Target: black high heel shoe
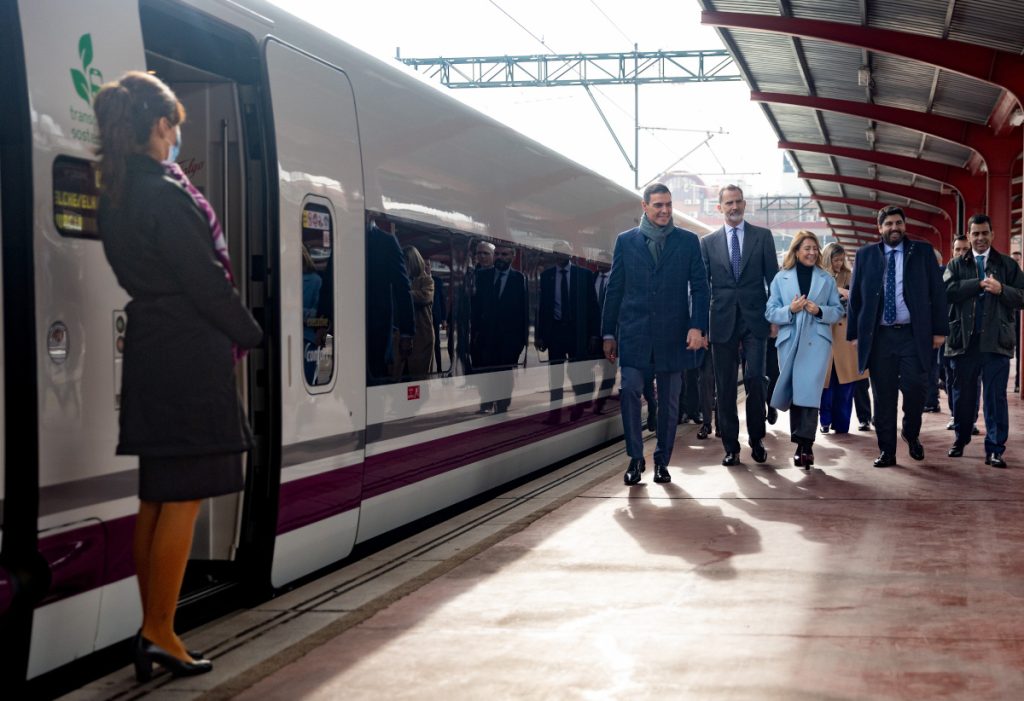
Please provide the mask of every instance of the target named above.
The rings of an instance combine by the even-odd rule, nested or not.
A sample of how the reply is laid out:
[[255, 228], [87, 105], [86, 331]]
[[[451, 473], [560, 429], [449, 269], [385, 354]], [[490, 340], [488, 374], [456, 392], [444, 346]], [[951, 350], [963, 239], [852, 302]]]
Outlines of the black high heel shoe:
[[137, 681], [141, 683], [148, 682], [152, 676], [152, 667], [154, 663], [158, 664], [174, 676], [195, 676], [212, 671], [213, 667], [212, 662], [206, 659], [195, 659], [191, 661], [183, 661], [140, 635], [138, 644], [135, 651], [134, 669]]
[[[189, 649], [186, 649], [186, 653], [194, 660], [206, 659], [203, 652]], [[142, 638], [141, 628], [136, 634], [134, 640], [134, 648], [139, 649], [142, 645], [143, 636]]]

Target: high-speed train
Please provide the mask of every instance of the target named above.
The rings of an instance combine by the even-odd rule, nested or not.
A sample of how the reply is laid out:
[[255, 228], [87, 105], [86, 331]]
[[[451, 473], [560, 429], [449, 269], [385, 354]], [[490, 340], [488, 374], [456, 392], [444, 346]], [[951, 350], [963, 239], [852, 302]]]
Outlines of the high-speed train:
[[[244, 299], [266, 331], [264, 343], [238, 365], [238, 384], [255, 436], [242, 493], [206, 501], [200, 517], [183, 595], [188, 602], [234, 586], [251, 602], [348, 555], [353, 546], [621, 434], [614, 388], [616, 370], [596, 354], [568, 365], [550, 364], [531, 342], [514, 368], [473, 367], [470, 312], [475, 250], [484, 242], [512, 244], [515, 268], [527, 277], [529, 329], [536, 323], [540, 273], [568, 246], [579, 265], [595, 269], [611, 249], [617, 233], [637, 225], [639, 197], [456, 101], [398, 67], [385, 64], [262, 1], [241, 0], [0, 0], [0, 235], [2, 242], [0, 497], [0, 664], [7, 679], [32, 679], [130, 637], [141, 623], [130, 545], [137, 504], [136, 459], [116, 455], [121, 354], [127, 298], [106, 262], [97, 230], [96, 125], [91, 103], [100, 85], [130, 70], [149, 69], [171, 85], [188, 111], [179, 163], [213, 205], [227, 234], [235, 275]], [[433, 276], [436, 346], [429, 369], [415, 374], [368, 356], [370, 318], [395, 302], [366, 298], [379, 264], [367, 258], [367, 235], [374, 228], [421, 252]], [[705, 233], [699, 221], [680, 224]]]

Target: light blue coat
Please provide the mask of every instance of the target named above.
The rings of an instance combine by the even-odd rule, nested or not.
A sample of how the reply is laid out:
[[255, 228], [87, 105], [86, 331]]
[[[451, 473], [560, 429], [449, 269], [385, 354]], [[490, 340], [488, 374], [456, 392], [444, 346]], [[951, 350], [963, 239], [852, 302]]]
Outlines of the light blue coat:
[[804, 311], [793, 314], [789, 307], [794, 297], [800, 296], [796, 267], [779, 271], [772, 282], [765, 317], [771, 323], [780, 326], [776, 342], [780, 372], [778, 381], [770, 402], [772, 407], [785, 410], [792, 405], [817, 408], [820, 404], [826, 374], [830, 368], [832, 337], [831, 326], [843, 316], [844, 312], [833, 277], [820, 268], [814, 268], [808, 297], [822, 309], [822, 316], [818, 318]]

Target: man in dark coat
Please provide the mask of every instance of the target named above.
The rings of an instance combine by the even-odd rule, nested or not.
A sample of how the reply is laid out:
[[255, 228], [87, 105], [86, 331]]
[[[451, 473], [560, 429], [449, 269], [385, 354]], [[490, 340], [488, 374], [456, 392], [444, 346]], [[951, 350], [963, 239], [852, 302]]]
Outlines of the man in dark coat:
[[388, 366], [393, 356], [392, 341], [392, 329], [398, 328], [402, 352], [408, 352], [412, 347], [412, 340], [415, 334], [415, 322], [410, 283], [403, 254], [396, 238], [371, 223], [367, 233], [367, 279], [366, 290], [367, 364], [371, 381], [381, 381], [388, 376]]
[[746, 419], [749, 445], [755, 462], [762, 463], [767, 460], [767, 452], [763, 444], [765, 433], [767, 376], [766, 367], [767, 339], [776, 331], [765, 318], [768, 296], [767, 291], [779, 268], [774, 241], [770, 230], [750, 224], [744, 220], [745, 204], [742, 190], [733, 184], [720, 189], [718, 208], [725, 220], [725, 225], [700, 241], [711, 297], [711, 324], [709, 338], [712, 350], [718, 408], [718, 423], [725, 452], [722, 464], [728, 466], [739, 464], [739, 424], [737, 408], [737, 376], [739, 369], [739, 349], [742, 344], [745, 361], [743, 379], [746, 392]]
[[[516, 255], [512, 246], [500, 243], [495, 246], [493, 266], [477, 272], [475, 292], [471, 302], [471, 324], [474, 352], [472, 360], [475, 371], [510, 370], [517, 365], [528, 340], [529, 305], [525, 275], [510, 267]], [[492, 403], [485, 401], [482, 409], [493, 407], [496, 413], [507, 412], [511, 397], [511, 372], [508, 372], [500, 396]]]
[[661, 483], [671, 481], [668, 466], [676, 434], [682, 370], [699, 366], [702, 360], [703, 336], [707, 330], [709, 294], [697, 235], [673, 225], [671, 193], [665, 185], [656, 182], [646, 188], [643, 195], [641, 226], [619, 234], [616, 240], [602, 318], [604, 356], [612, 363], [619, 358], [622, 380], [620, 405], [629, 463], [623, 482], [630, 485], [640, 482], [644, 461], [640, 406], [645, 372], [654, 371], [661, 404], [657, 419], [657, 444], [654, 453], [654, 481]]
[[908, 444], [911, 457], [923, 461], [924, 449], [919, 439], [922, 413], [927, 391], [928, 371], [936, 350], [944, 342], [949, 330], [945, 293], [932, 247], [929, 243], [906, 239], [906, 219], [902, 209], [892, 206], [881, 209], [877, 218], [881, 242], [863, 246], [857, 252], [849, 296], [847, 338], [857, 342], [859, 371], [870, 369], [875, 408], [875, 427], [880, 454], [873, 464], [881, 468], [895, 465], [897, 403], [901, 392], [903, 397], [902, 437]]
[[971, 439], [972, 412], [977, 398], [979, 376], [983, 389], [983, 407], [986, 426], [985, 447], [985, 464], [1005, 469], [1004, 451], [1009, 429], [1006, 390], [1009, 379], [1010, 360], [1018, 343], [1013, 319], [1024, 305], [1024, 274], [1014, 260], [991, 247], [992, 231], [990, 217], [976, 213], [969, 221], [970, 252], [950, 261], [944, 275], [946, 294], [951, 313], [950, 331], [945, 350], [954, 369], [951, 391], [954, 397], [956, 438], [947, 455], [961, 458], [964, 447]]

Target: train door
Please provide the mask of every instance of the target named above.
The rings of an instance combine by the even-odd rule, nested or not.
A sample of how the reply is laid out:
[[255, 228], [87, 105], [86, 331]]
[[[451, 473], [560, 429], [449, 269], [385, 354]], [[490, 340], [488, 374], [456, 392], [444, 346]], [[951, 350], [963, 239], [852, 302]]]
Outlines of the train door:
[[358, 524], [365, 442], [364, 247], [364, 213], [362, 167], [354, 99], [347, 75], [339, 69], [286, 44], [270, 39], [264, 49], [270, 87], [279, 177], [279, 322], [281, 423], [281, 477], [272, 582], [276, 587], [348, 555], [353, 545]]

